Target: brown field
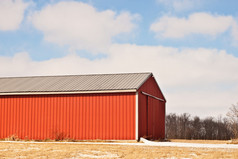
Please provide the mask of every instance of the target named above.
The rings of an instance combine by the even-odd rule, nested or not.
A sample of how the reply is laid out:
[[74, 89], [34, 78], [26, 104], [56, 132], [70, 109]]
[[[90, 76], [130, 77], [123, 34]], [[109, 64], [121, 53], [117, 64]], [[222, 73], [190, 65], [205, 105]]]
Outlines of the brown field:
[[[49, 143], [51, 142], [31, 143], [30, 142], [22, 143], [16, 142], [12, 143], [0, 142], [0, 158], [139, 158], [174, 158], [172, 159], [180, 158], [205, 158], [209, 159], [218, 158], [238, 158], [238, 149], [228, 149], [190, 148], [167, 147], [141, 146], [134, 146], [112, 145], [103, 145], [99, 143], [96, 145], [81, 144], [63, 143]], [[210, 140], [209, 143], [213, 143]]]
[[226, 144], [231, 143], [231, 141], [225, 140], [192, 140], [178, 139], [173, 139], [169, 140], [172, 142], [176, 142], [189, 143], [194, 143], [209, 144]]

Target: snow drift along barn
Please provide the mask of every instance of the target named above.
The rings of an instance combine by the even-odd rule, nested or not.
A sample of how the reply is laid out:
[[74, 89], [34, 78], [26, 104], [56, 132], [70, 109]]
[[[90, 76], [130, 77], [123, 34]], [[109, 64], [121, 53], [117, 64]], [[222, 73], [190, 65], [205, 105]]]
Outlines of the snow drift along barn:
[[34, 139], [38, 140], [47, 139], [62, 139], [67, 138], [81, 140], [94, 139], [113, 140], [137, 140], [141, 137], [145, 136], [149, 136], [154, 139], [165, 138], [165, 99], [152, 73], [129, 73], [125, 74], [105, 74], [83, 75], [57, 76], [17, 77], [0, 78], [0, 138], [2, 139], [13, 135], [23, 139]]

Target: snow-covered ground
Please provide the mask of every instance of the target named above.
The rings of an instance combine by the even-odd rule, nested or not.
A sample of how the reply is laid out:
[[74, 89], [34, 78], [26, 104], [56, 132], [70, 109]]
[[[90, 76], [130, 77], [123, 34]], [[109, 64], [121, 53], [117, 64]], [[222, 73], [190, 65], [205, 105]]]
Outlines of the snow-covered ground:
[[118, 158], [120, 157], [116, 154], [113, 154], [109, 152], [95, 151], [90, 150], [86, 153], [77, 153], [77, 156], [81, 158]]
[[[238, 145], [234, 144], [208, 144], [192, 143], [188, 143], [170, 142], [155, 142], [147, 140], [143, 138], [141, 138], [141, 141], [144, 143], [128, 143], [110, 142], [47, 142], [48, 143], [61, 144], [65, 143], [66, 144], [90, 144], [107, 145], [120, 145], [143, 146], [155, 146], [172, 147], [180, 147], [197, 148], [219, 148], [238, 149]], [[0, 141], [1, 142], [6, 142], [29, 143], [39, 143], [37, 144], [43, 143], [41, 144], [47, 143], [45, 142], [36, 142], [12, 141]]]
[[175, 147], [181, 147], [202, 148], [237, 148], [238, 150], [238, 145], [234, 144], [208, 144], [192, 143], [188, 143], [172, 142], [157, 142], [149, 141], [143, 138], [141, 138], [141, 141], [143, 141], [145, 145], [154, 146]]

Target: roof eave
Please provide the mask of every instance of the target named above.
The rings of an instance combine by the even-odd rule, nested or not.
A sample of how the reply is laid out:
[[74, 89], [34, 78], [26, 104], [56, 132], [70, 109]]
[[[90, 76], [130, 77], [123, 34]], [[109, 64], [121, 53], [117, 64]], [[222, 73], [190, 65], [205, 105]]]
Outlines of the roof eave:
[[86, 91], [66, 91], [58, 92], [60, 91], [46, 92], [6, 92], [0, 93], [0, 96], [9, 95], [51, 95], [68, 94], [86, 94], [103, 93], [126, 93], [135, 92], [138, 90], [136, 89], [126, 89], [124, 90], [102, 90]]

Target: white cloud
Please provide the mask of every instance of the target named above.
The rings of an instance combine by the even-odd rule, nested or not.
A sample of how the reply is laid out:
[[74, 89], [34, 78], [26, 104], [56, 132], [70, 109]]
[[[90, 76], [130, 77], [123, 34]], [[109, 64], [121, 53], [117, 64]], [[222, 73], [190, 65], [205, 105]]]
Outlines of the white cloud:
[[229, 109], [229, 108], [232, 104], [236, 104], [238, 100], [237, 99], [238, 88], [237, 87], [228, 91], [216, 90], [212, 90], [208, 89], [205, 91], [182, 91], [174, 93], [168, 93], [168, 99], [167, 97], [168, 103], [167, 112], [176, 112], [180, 114], [186, 112], [186, 111], [190, 113], [195, 116], [196, 115], [203, 117], [211, 116], [216, 117], [219, 115], [221, 115], [225, 116]]
[[21, 23], [24, 17], [24, 12], [27, 7], [30, 4], [26, 3], [25, 3], [21, 0], [1, 0], [0, 3], [0, 30], [5, 31], [11, 30], [15, 30], [19, 28], [19, 26]]
[[37, 12], [30, 17], [35, 27], [44, 33], [45, 39], [47, 41], [61, 45], [66, 45], [74, 49], [80, 49], [88, 50], [95, 53], [104, 51], [108, 48], [111, 43], [112, 38], [120, 34], [124, 33], [128, 33], [132, 31], [135, 27], [134, 20], [138, 18], [138, 15], [133, 15], [128, 12], [122, 12], [118, 14], [111, 10], [98, 11], [91, 5], [80, 2], [75, 2], [72, 1], [68, 2], [60, 2], [56, 4], [46, 6], [45, 8]]
[[214, 36], [225, 32], [231, 28], [232, 27], [235, 31], [232, 32], [238, 31], [234, 27], [235, 22], [232, 16], [210, 15], [212, 14], [204, 13], [193, 13], [195, 14], [191, 14], [188, 18], [183, 18], [164, 16], [162, 17], [156, 21], [150, 26], [150, 30], [154, 31], [157, 35], [157, 38], [161, 36], [167, 38], [182, 38], [188, 35], [193, 34], [198, 34]]
[[180, 112], [178, 113], [188, 112], [193, 114], [202, 116], [211, 115], [226, 114], [230, 105], [237, 102], [238, 86], [238, 76], [237, 72], [238, 68], [238, 58], [228, 54], [225, 51], [213, 49], [206, 49], [202, 48], [198, 49], [178, 49], [169, 47], [157, 46], [140, 46], [128, 44], [115, 44], [110, 47], [107, 58], [99, 59], [92, 61], [81, 57], [75, 54], [71, 54], [61, 58], [38, 62], [32, 61], [26, 53], [21, 53], [17, 54], [13, 57], [0, 57], [0, 64], [5, 67], [0, 67], [0, 76], [40, 75], [75, 74], [130, 72], [153, 72], [167, 99], [167, 112]]
[[232, 33], [231, 33], [234, 40], [234, 45], [238, 45], [237, 41], [238, 43], [238, 24], [235, 22], [233, 22], [232, 27]]
[[167, 8], [172, 9], [175, 11], [180, 11], [189, 10], [199, 6], [200, 4], [201, 6], [202, 0], [157, 0], [157, 2], [166, 6]]

